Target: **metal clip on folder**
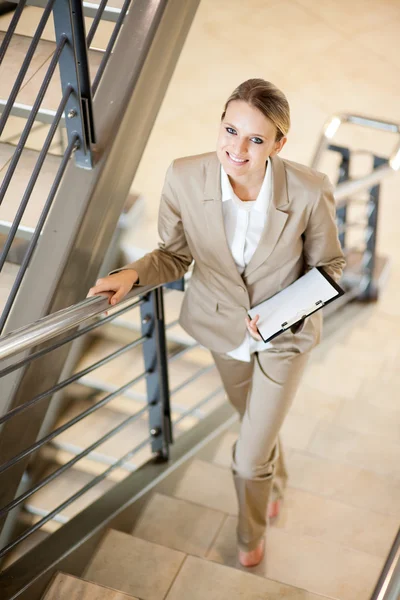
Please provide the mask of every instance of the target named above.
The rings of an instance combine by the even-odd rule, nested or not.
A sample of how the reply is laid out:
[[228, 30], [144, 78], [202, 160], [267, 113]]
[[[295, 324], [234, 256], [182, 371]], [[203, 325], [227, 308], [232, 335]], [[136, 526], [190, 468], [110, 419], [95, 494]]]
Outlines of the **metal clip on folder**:
[[324, 304], [322, 300], [320, 300], [316, 302], [308, 309], [303, 309], [297, 313], [296, 314], [292, 319], [281, 324], [282, 329], [285, 329], [290, 327], [299, 321], [305, 318], [311, 314], [315, 311], [316, 307], [319, 307]]

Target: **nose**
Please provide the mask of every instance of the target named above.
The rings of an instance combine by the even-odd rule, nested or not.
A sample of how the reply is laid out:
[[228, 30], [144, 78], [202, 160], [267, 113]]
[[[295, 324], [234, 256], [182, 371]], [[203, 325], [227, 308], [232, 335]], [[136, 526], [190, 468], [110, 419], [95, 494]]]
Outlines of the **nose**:
[[247, 147], [246, 140], [245, 140], [238, 137], [235, 139], [234, 150], [235, 154], [240, 157], [243, 157], [247, 152]]

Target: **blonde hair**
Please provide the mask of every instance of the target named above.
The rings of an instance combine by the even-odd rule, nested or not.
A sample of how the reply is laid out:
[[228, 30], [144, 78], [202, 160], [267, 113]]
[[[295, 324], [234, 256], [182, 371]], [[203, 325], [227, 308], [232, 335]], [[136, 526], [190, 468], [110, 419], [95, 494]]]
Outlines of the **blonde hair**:
[[241, 100], [246, 102], [258, 109], [276, 126], [277, 130], [276, 141], [280, 141], [288, 133], [290, 126], [290, 108], [286, 97], [283, 92], [270, 82], [266, 81], [262, 79], [254, 78], [241, 83], [231, 94], [226, 103], [222, 114], [221, 121], [225, 116], [227, 108], [230, 102], [236, 100]]

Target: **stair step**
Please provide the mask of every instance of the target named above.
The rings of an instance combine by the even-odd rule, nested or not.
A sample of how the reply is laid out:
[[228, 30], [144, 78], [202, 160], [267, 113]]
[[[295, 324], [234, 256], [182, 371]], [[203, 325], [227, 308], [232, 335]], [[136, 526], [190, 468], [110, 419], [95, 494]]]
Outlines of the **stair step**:
[[88, 582], [76, 577], [62, 573], [57, 573], [42, 599], [45, 600], [139, 600], [132, 596], [103, 586]]
[[[68, 429], [53, 440], [52, 445], [56, 448], [74, 454], [79, 453], [126, 419], [129, 415], [114, 411], [110, 408], [103, 407]], [[105, 465], [110, 465], [123, 455], [131, 450], [149, 437], [149, 429], [147, 412], [142, 417], [132, 422], [110, 439], [100, 446], [88, 456], [94, 460], [97, 460]], [[59, 420], [55, 426], [59, 427], [91, 406], [92, 402], [83, 401], [72, 403]], [[132, 471], [136, 468], [135, 459], [131, 459]]]
[[[19, 228], [18, 237], [30, 238], [37, 224], [60, 164], [61, 158], [48, 154], [36, 183], [25, 211], [20, 222]], [[15, 217], [40, 152], [34, 150], [24, 149], [17, 167], [7, 191], [0, 210], [0, 220], [1, 232], [4, 233], [8, 230]], [[0, 146], [0, 160], [4, 161], [10, 154], [10, 147], [14, 152], [14, 148], [6, 144], [2, 143]], [[0, 181], [5, 176], [6, 170], [6, 163], [0, 171]]]
[[256, 600], [263, 598], [278, 600], [285, 598], [292, 600], [323, 600], [323, 597], [285, 584], [222, 565], [131, 536], [125, 533], [110, 529], [103, 538], [83, 576], [87, 580], [119, 590], [146, 600], [156, 600], [164, 598], [168, 600], [202, 600], [206, 598], [210, 600]]
[[[169, 361], [169, 377], [170, 389], [173, 393], [171, 400], [173, 409], [178, 414], [194, 405], [218, 388], [221, 384], [218, 373], [215, 368], [203, 374], [182, 389], [177, 388], [190, 377], [194, 376], [202, 369], [213, 365], [212, 357], [209, 351], [200, 347], [196, 347], [189, 350], [178, 359]], [[110, 393], [117, 389], [144, 372], [143, 350], [138, 346], [78, 380], [80, 384]], [[96, 338], [92, 345], [80, 360], [75, 370], [77, 372], [86, 368], [120, 348], [122, 344], [108, 339]], [[146, 401], [146, 385], [144, 378], [119, 397], [112, 400], [112, 409], [130, 413], [133, 410], [128, 410], [130, 400], [134, 411]], [[136, 335], [130, 338], [135, 339]]]
[[[15, 101], [20, 104], [33, 106], [56, 47], [55, 41], [40, 40], [35, 51], [33, 58], [21, 88]], [[15, 81], [16, 75], [21, 67], [31, 42], [31, 38], [23, 35], [14, 34], [4, 58], [2, 65], [2, 84], [1, 95], [2, 99], [7, 99]], [[56, 69], [42, 102], [42, 107], [47, 109], [56, 110], [61, 100], [61, 87], [59, 70]], [[91, 79], [93, 80], [104, 54], [95, 50], [89, 50], [88, 56]], [[13, 132], [6, 129], [3, 134], [4, 138]], [[4, 33], [0, 32], [0, 42], [4, 37]], [[51, 23], [52, 17], [48, 22]]]
[[[93, 475], [82, 471], [73, 467], [30, 497], [25, 504], [25, 510], [33, 516], [32, 521], [34, 524], [81, 489], [93, 479]], [[61, 525], [80, 512], [109, 490], [114, 484], [110, 481], [104, 480], [91, 489], [65, 509], [54, 519], [41, 526], [43, 531], [53, 532]], [[59, 465], [54, 465], [46, 470], [43, 474], [43, 478], [51, 474]]]
[[[23, 36], [32, 37], [37, 27], [39, 20], [43, 13], [43, 8], [47, 5], [47, 0], [27, 0], [27, 5], [24, 9], [21, 17], [17, 26], [16, 33]], [[105, 48], [115, 24], [115, 23], [102, 18], [91, 46], [99, 48]], [[51, 16], [42, 34], [41, 39], [51, 41], [55, 40], [53, 20]], [[0, 29], [6, 32], [12, 17], [12, 13], [0, 19]], [[106, 10], [109, 8], [118, 9], [122, 9], [123, 0], [108, 0]], [[92, 22], [92, 18], [85, 18], [86, 30], [88, 32]], [[97, 2], [84, 7], [84, 11], [100, 3]]]

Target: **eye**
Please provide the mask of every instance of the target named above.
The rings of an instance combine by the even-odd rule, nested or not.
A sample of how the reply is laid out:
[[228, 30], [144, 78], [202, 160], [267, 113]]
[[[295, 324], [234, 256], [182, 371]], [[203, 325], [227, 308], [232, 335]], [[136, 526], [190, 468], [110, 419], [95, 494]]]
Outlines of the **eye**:
[[227, 127], [225, 128], [228, 133], [234, 135], [236, 134], [236, 130], [231, 127]]
[[251, 137], [251, 141], [252, 141], [257, 144], [262, 144], [263, 142], [264, 141], [260, 138], [256, 137], [252, 138]]

